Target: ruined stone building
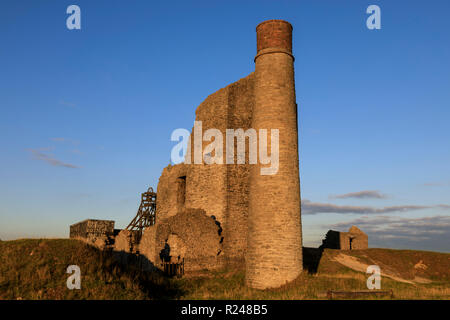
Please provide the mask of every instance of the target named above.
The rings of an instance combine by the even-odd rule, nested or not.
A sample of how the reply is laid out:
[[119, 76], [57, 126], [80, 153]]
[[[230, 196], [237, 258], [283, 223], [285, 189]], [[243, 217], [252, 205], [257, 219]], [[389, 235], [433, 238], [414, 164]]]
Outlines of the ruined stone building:
[[348, 232], [342, 232], [331, 230], [328, 231], [325, 238], [322, 242], [321, 248], [337, 249], [342, 250], [351, 250], [368, 249], [368, 237], [365, 233], [355, 226], [352, 226]]
[[100, 247], [101, 247], [113, 241], [114, 237], [118, 234], [118, 230], [115, 230], [114, 227], [115, 222], [110, 220], [105, 220], [87, 219], [70, 226], [70, 238], [78, 239], [90, 242]]
[[[234, 145], [233, 164], [219, 163], [207, 164], [202, 154], [195, 153], [194, 128], [191, 134], [191, 147], [184, 163], [166, 166], [160, 176], [157, 188], [156, 217], [155, 223], [138, 236], [131, 230], [122, 230], [115, 240], [115, 250], [137, 252], [146, 257], [152, 266], [159, 267], [162, 261], [177, 262], [184, 261], [185, 270], [215, 269], [245, 264], [247, 285], [261, 289], [280, 286], [296, 278], [302, 270], [302, 243], [297, 116], [294, 76], [294, 57], [292, 51], [292, 27], [288, 22], [280, 20], [267, 20], [256, 27], [257, 43], [254, 72], [208, 96], [197, 108], [195, 120], [202, 122], [200, 137], [209, 129], [218, 129], [225, 138], [227, 129], [241, 129], [244, 136], [248, 129], [267, 130], [269, 137], [267, 142], [269, 153], [272, 146], [271, 131], [279, 131], [278, 168], [277, 173], [263, 175], [261, 169], [269, 165], [259, 163], [253, 165], [249, 160], [249, 141], [245, 142], [246, 158], [242, 162], [237, 159], [237, 141]], [[201, 140], [202, 151], [211, 142]]]
[[[248, 285], [258, 288], [276, 287], [296, 278], [302, 270], [302, 249], [297, 118], [292, 47], [292, 27], [288, 22], [280, 20], [269, 20], [257, 25], [257, 53], [254, 59], [255, 71], [246, 77], [208, 96], [196, 111], [196, 121], [202, 121], [202, 131], [212, 128], [220, 130], [225, 137], [225, 129], [256, 129], [279, 130], [279, 169], [275, 175], [261, 175], [262, 164], [249, 164], [248, 153], [244, 163], [238, 164], [235, 151], [233, 164], [204, 164], [196, 164], [192, 161], [166, 167], [163, 171], [157, 187], [157, 213], [156, 224], [145, 231], [139, 246], [140, 253], [145, 255], [156, 264], [168, 251], [169, 259], [185, 258], [185, 270], [212, 269], [241, 263], [246, 265], [246, 281]], [[191, 152], [188, 156], [193, 160], [196, 155]], [[202, 142], [204, 147], [210, 142]]]

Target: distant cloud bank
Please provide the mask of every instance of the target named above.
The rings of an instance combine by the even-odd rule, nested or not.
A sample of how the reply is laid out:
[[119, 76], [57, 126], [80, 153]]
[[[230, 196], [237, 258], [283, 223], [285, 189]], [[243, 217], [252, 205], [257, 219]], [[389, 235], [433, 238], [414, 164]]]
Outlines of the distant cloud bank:
[[395, 212], [401, 212], [433, 208], [450, 209], [450, 205], [444, 204], [435, 205], [431, 206], [419, 205], [408, 205], [390, 206], [379, 208], [367, 206], [358, 206], [342, 205], [338, 205], [327, 203], [322, 203], [312, 202], [308, 200], [302, 200], [301, 206], [302, 210], [302, 214], [307, 214], [311, 215], [321, 213], [327, 213], [350, 214], [379, 214]]
[[394, 217], [381, 215], [379, 216], [365, 216], [349, 221], [335, 224], [331, 226], [332, 230], [345, 231], [353, 225], [357, 225], [362, 230], [369, 235], [369, 243], [371, 247], [412, 248], [450, 252], [450, 216], [442, 216], [440, 215], [428, 217], [415, 218], [401, 217]]
[[370, 190], [365, 190], [363, 191], [355, 192], [338, 195], [332, 195], [328, 196], [331, 198], [344, 199], [351, 198], [364, 199], [368, 198], [373, 199], [382, 199], [387, 197], [386, 195], [379, 193], [381, 192]]

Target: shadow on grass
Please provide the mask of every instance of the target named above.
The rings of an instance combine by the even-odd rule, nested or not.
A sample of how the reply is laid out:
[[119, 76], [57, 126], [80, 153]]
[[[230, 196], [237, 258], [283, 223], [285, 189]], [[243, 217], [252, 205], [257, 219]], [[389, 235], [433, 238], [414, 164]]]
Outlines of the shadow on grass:
[[156, 300], [179, 299], [185, 294], [185, 292], [176, 281], [168, 277], [150, 261], [145, 256], [132, 254], [121, 251], [121, 252], [109, 250], [107, 251], [101, 251], [101, 255], [104, 256], [108, 263], [104, 264], [104, 272], [111, 274], [112, 271], [117, 275], [125, 276], [138, 285], [142, 292], [146, 295], [148, 299]]

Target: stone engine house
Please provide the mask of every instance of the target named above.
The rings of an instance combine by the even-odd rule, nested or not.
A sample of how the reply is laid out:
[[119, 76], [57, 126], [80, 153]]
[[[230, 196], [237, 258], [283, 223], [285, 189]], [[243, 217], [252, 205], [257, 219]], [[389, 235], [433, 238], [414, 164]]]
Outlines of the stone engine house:
[[[193, 161], [167, 166], [163, 171], [157, 187], [157, 216], [155, 225], [146, 229], [139, 246], [139, 251], [155, 264], [161, 259], [177, 261], [184, 257], [186, 270], [212, 269], [246, 263], [246, 284], [256, 288], [276, 287], [296, 278], [302, 270], [302, 244], [300, 206], [300, 191], [298, 153], [297, 107], [295, 93], [292, 45], [292, 27], [288, 22], [280, 20], [269, 20], [257, 25], [257, 53], [255, 59], [255, 71], [246, 77], [208, 96], [196, 111], [196, 121], [202, 121], [202, 133], [211, 128], [219, 129], [225, 137], [226, 129], [256, 129], [279, 129], [279, 169], [275, 175], [260, 175], [261, 164], [249, 164], [248, 152], [244, 163], [237, 163], [235, 142], [234, 164], [205, 164], [202, 156], [201, 165]], [[192, 161], [196, 155], [192, 152], [187, 155]], [[194, 128], [191, 135], [191, 150], [194, 150], [192, 137]], [[249, 145], [246, 140], [245, 147], [247, 152]], [[204, 147], [211, 142], [202, 142]]]
[[[257, 52], [254, 58], [256, 71], [208, 96], [196, 109], [196, 121], [203, 123], [199, 133], [194, 125], [191, 135], [190, 149], [183, 163], [167, 166], [160, 176], [157, 188], [155, 221], [140, 234], [132, 230], [123, 230], [115, 237], [114, 250], [138, 254], [146, 258], [151, 266], [160, 268], [163, 262], [177, 263], [183, 261], [185, 271], [215, 269], [245, 264], [247, 286], [262, 289], [279, 286], [296, 278], [302, 271], [302, 243], [297, 116], [294, 76], [294, 57], [292, 51], [292, 25], [284, 20], [269, 20], [259, 24], [256, 29], [257, 37]], [[206, 164], [203, 155], [195, 153], [196, 134], [200, 134], [202, 150], [212, 142], [205, 140], [203, 134], [207, 129], [218, 129], [225, 138], [227, 129], [239, 130], [245, 135], [248, 129], [268, 130], [267, 153], [272, 149], [271, 130], [279, 130], [278, 171], [271, 175], [261, 175], [261, 169], [271, 166], [259, 163], [253, 164], [249, 159], [249, 136], [245, 140], [245, 160], [237, 160], [238, 142], [234, 136], [234, 152], [232, 164]]]

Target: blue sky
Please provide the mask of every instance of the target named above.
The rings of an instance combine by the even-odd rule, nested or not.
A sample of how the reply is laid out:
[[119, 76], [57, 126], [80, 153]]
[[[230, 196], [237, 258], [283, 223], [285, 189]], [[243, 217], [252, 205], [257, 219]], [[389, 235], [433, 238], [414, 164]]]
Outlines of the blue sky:
[[[299, 137], [304, 245], [316, 246], [329, 228], [344, 230], [354, 223], [369, 233], [369, 246], [450, 251], [450, 174], [450, 29], [448, 23], [449, 1], [365, 1], [361, 0], [249, 1], [39, 1], [9, 0], [0, 3], [0, 239], [12, 239], [23, 237], [67, 237], [70, 224], [86, 218], [113, 219], [121, 229], [135, 216], [140, 195], [149, 186], [156, 188], [160, 173], [170, 160], [170, 152], [175, 143], [169, 140], [174, 128], [192, 128], [196, 107], [210, 94], [254, 71], [253, 59], [256, 49], [256, 24], [268, 19], [284, 19], [292, 23], [300, 133]], [[71, 3], [81, 7], [81, 30], [68, 30], [66, 9]], [[368, 30], [366, 9], [371, 3], [381, 7], [381, 30]]]

